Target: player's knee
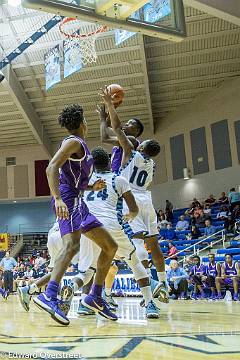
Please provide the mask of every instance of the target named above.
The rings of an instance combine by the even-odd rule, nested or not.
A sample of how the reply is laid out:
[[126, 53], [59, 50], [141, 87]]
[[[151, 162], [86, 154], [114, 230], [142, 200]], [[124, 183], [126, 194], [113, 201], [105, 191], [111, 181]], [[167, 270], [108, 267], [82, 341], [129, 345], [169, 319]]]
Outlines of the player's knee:
[[79, 250], [79, 242], [69, 241], [65, 243], [64, 250], [67, 257], [71, 257], [72, 258]]

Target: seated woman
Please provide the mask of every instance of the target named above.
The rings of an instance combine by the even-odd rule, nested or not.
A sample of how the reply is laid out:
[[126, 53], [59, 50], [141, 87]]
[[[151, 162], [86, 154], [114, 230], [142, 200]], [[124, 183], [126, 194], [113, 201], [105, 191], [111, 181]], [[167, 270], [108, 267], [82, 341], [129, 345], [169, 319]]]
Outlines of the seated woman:
[[170, 241], [168, 245], [169, 251], [168, 249], [167, 257], [171, 257], [171, 259], [176, 260], [177, 260], [177, 255], [176, 255], [178, 251], [176, 247], [175, 247]]
[[189, 234], [187, 238], [190, 239], [199, 239], [197, 238], [201, 237], [201, 233], [199, 229], [196, 225], [192, 225], [191, 229], [191, 233]]

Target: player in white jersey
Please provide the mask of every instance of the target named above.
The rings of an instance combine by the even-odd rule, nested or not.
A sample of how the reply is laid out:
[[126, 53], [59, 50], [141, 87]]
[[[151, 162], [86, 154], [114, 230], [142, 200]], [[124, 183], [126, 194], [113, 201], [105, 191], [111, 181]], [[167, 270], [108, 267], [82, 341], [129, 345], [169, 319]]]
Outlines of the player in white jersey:
[[[142, 235], [147, 234], [145, 237], [146, 244], [152, 255], [152, 259], [157, 270], [158, 279], [162, 284], [162, 291], [159, 300], [164, 302], [168, 302], [168, 295], [165, 268], [165, 261], [159, 246], [157, 236], [158, 238], [157, 219], [156, 214], [152, 202], [150, 187], [153, 179], [155, 164], [152, 158], [158, 155], [160, 151], [160, 146], [158, 142], [154, 140], [147, 140], [141, 143], [135, 151], [131, 142], [122, 130], [122, 126], [115, 108], [112, 103], [111, 95], [106, 87], [102, 92], [102, 98], [107, 106], [110, 117], [112, 128], [118, 139], [119, 143], [123, 150], [122, 165], [119, 173], [129, 181], [131, 189], [136, 199], [139, 210], [138, 216], [131, 222], [131, 227], [134, 233]], [[136, 239], [134, 244], [137, 244], [138, 250], [141, 260], [147, 260], [142, 258], [141, 253], [146, 254], [143, 241], [140, 239]]]
[[[133, 272], [134, 276], [140, 287], [146, 304], [146, 316], [149, 318], [159, 318], [159, 312], [154, 302], [147, 272], [136, 254], [135, 247], [129, 238], [123, 230], [123, 221], [130, 221], [135, 218], [138, 212], [138, 208], [128, 182], [126, 179], [111, 172], [110, 167], [110, 162], [108, 154], [103, 148], [97, 147], [92, 153], [95, 171], [90, 181], [90, 183], [100, 178], [105, 181], [106, 188], [97, 193], [91, 192], [85, 192], [84, 197], [89, 209], [94, 215], [99, 217], [104, 225], [108, 230], [118, 245], [117, 257], [124, 259]], [[76, 290], [83, 284], [87, 283], [92, 276], [92, 271], [96, 266], [101, 249], [95, 244], [93, 247], [93, 260], [91, 263], [91, 268], [87, 272], [83, 265], [83, 261], [79, 259], [80, 269], [80, 273], [73, 281], [72, 287]], [[81, 243], [82, 255], [80, 250], [80, 257], [83, 256], [89, 263], [89, 257], [89, 240], [82, 235]], [[128, 212], [123, 219], [122, 212], [124, 200], [128, 208]], [[128, 232], [129, 236], [133, 234], [129, 225], [125, 224], [125, 231]], [[84, 306], [84, 297], [82, 301]], [[86, 241], [86, 246], [83, 245]], [[88, 262], [88, 268], [90, 266]]]

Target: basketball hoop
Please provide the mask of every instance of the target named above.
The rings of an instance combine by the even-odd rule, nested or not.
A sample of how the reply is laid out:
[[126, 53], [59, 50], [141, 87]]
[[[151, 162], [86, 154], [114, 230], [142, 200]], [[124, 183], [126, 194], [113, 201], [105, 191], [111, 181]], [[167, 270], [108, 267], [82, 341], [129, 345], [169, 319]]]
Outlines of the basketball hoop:
[[59, 28], [60, 32], [64, 37], [66, 39], [75, 46], [77, 42], [81, 48], [82, 62], [85, 66], [86, 64], [96, 62], [97, 58], [96, 48], [95, 46], [95, 42], [98, 36], [102, 33], [108, 30], [107, 26], [104, 26], [93, 23], [86, 23], [74, 18], [66, 18], [60, 23]]

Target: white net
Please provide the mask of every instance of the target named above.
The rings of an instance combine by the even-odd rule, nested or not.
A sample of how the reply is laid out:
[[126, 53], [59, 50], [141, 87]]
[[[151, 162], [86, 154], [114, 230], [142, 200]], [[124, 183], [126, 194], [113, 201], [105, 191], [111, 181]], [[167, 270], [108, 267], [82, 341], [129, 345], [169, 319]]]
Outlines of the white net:
[[107, 30], [103, 27], [101, 25], [89, 23], [85, 23], [78, 20], [74, 20], [60, 25], [60, 30], [62, 34], [69, 43], [73, 48], [79, 45], [81, 57], [82, 62], [84, 65], [93, 63], [97, 61], [96, 42], [97, 37], [103, 32]]

